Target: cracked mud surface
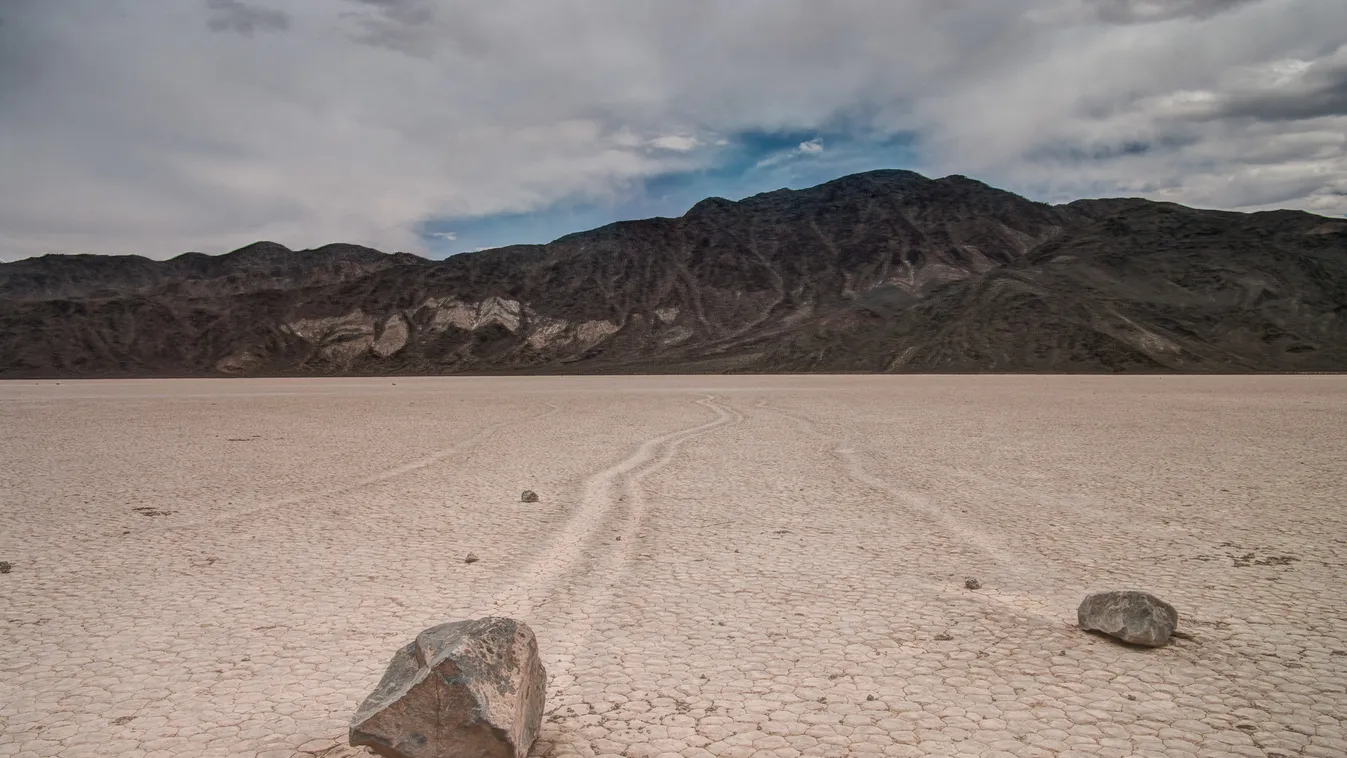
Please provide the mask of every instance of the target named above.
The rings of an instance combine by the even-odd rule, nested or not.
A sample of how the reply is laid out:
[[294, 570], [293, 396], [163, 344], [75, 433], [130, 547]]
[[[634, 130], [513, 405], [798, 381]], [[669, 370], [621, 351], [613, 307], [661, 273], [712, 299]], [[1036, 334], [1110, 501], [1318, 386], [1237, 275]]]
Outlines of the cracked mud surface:
[[[505, 613], [532, 625], [551, 678], [539, 756], [1319, 756], [1347, 756], [1347, 379], [1336, 377], [625, 377], [497, 379], [203, 380], [0, 383], [0, 554], [13, 568], [0, 578], [0, 756], [347, 756], [345, 721], [378, 680], [392, 652], [424, 628], [450, 620]], [[1167, 649], [1131, 649], [1073, 628], [1076, 606], [1088, 592], [1118, 587], [1150, 590], [1180, 609], [1180, 635]]]

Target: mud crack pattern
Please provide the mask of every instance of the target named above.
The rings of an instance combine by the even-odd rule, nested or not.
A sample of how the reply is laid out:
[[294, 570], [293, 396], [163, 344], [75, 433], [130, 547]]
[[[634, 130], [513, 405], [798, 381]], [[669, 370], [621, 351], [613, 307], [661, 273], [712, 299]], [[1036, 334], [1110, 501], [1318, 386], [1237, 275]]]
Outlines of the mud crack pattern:
[[[12, 566], [0, 579], [0, 757], [350, 756], [344, 725], [397, 646], [434, 623], [495, 613], [517, 616], [535, 628], [549, 673], [548, 714], [534, 755], [642, 758], [848, 756], [1343, 757], [1347, 708], [1347, 515], [1347, 381], [1337, 377], [634, 377], [622, 378], [313, 380], [0, 383], [0, 557]], [[1090, 590], [1146, 588], [1178, 606], [1185, 636], [1159, 651], [1135, 651], [1074, 629], [1074, 607]], [[524, 488], [540, 493], [539, 503], [518, 502]]]

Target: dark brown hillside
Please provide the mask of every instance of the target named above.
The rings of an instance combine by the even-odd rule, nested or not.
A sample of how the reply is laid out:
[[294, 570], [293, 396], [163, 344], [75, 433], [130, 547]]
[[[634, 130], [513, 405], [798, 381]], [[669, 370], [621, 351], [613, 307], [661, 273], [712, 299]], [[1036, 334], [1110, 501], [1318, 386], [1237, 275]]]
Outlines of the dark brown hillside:
[[263, 242], [221, 257], [187, 254], [163, 263], [136, 257], [52, 256], [0, 265], [0, 374], [7, 376], [109, 376], [684, 371], [1313, 371], [1347, 369], [1347, 222], [1295, 212], [1244, 214], [1198, 210], [1135, 199], [1087, 200], [1056, 207], [1037, 203], [960, 176], [931, 180], [907, 171], [881, 171], [847, 177], [803, 191], [779, 190], [738, 201], [705, 199], [680, 218], [621, 222], [538, 246], [517, 246], [433, 261], [339, 244], [302, 252]]

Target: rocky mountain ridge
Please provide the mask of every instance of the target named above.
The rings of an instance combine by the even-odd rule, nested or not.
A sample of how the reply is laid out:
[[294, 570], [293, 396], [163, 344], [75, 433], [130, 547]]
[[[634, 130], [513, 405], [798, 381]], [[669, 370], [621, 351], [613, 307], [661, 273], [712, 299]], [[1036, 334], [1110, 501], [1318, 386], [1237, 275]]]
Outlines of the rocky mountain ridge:
[[218, 257], [192, 251], [162, 262], [140, 256], [74, 255], [47, 255], [0, 265], [0, 300], [79, 299], [125, 295], [211, 296], [240, 294], [269, 289], [283, 289], [345, 281], [388, 267], [423, 262], [419, 257], [403, 253], [390, 255], [358, 245], [333, 244], [312, 250], [293, 251], [274, 242], [258, 242]]
[[1347, 222], [1299, 212], [1226, 213], [1133, 199], [1087, 200], [1052, 207], [958, 176], [932, 180], [904, 170], [851, 175], [807, 190], [779, 190], [735, 202], [711, 197], [679, 217], [620, 222], [539, 245], [508, 247], [434, 261], [343, 245], [298, 252], [262, 242], [224, 256], [189, 254], [164, 262], [93, 256], [52, 256], [0, 265], [0, 377], [642, 372], [895, 371], [1207, 372], [1347, 370]]

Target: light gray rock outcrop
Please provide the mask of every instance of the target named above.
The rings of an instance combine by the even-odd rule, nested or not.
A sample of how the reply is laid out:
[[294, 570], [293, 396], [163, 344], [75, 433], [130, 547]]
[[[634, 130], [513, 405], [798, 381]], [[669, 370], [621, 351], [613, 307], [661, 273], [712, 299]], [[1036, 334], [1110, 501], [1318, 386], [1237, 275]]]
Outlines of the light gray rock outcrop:
[[1092, 594], [1086, 597], [1078, 609], [1078, 624], [1081, 629], [1100, 632], [1132, 644], [1156, 647], [1165, 645], [1177, 627], [1179, 618], [1178, 613], [1173, 606], [1148, 593], [1137, 591], [1112, 591]]
[[454, 755], [487, 758], [525, 758], [538, 734], [543, 714], [546, 678], [533, 633], [526, 624], [507, 618], [491, 617], [439, 625], [421, 632], [413, 642], [396, 652], [378, 686], [359, 707], [350, 722], [349, 744], [368, 747], [385, 758], [447, 758]]

